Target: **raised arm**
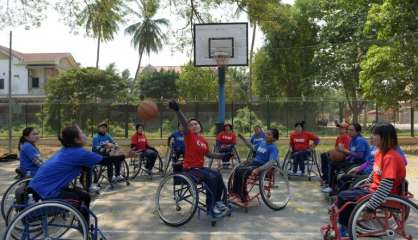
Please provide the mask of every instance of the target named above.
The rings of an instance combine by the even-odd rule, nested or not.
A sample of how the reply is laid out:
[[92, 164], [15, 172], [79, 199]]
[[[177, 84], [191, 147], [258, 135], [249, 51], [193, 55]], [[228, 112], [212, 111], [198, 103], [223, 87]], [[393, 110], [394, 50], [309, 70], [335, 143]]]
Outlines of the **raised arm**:
[[239, 132], [238, 136], [244, 143], [247, 147], [254, 151], [255, 150], [253, 145], [240, 133]]
[[171, 100], [169, 103], [169, 108], [175, 111], [178, 119], [181, 125], [183, 126], [185, 134], [187, 134], [188, 131], [187, 120], [184, 114], [180, 109], [178, 104], [175, 100]]

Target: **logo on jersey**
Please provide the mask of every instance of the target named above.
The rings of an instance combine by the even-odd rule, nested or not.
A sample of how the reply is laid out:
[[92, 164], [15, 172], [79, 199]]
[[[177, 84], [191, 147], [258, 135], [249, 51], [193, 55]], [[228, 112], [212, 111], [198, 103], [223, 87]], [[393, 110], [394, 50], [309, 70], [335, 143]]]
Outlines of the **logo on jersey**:
[[223, 136], [222, 138], [225, 140], [232, 140], [232, 137], [230, 136]]
[[176, 140], [179, 141], [184, 141], [184, 137], [177, 137]]
[[259, 147], [257, 150], [257, 152], [259, 152], [263, 154], [267, 152], [267, 149], [262, 147]]
[[304, 143], [305, 141], [306, 140], [302, 138], [300, 139], [294, 139], [294, 142], [297, 143]]
[[207, 145], [205, 143], [198, 140], [197, 141], [196, 143], [197, 145], [198, 146], [204, 150], [208, 149], [207, 148]]

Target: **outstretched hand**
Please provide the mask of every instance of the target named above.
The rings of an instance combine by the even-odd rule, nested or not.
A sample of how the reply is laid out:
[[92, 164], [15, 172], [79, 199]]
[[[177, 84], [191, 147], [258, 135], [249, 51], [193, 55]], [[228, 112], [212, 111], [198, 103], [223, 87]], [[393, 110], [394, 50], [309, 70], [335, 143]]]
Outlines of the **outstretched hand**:
[[178, 110], [179, 112], [179, 107], [178, 103], [174, 100], [170, 100], [168, 106], [169, 108], [177, 112]]

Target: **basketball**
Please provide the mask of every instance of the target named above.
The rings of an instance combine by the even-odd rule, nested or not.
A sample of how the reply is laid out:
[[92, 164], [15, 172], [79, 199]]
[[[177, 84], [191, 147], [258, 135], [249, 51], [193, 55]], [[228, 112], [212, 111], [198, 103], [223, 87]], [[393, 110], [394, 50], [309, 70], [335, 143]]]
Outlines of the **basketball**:
[[340, 161], [344, 160], [345, 156], [345, 154], [339, 151], [334, 149], [334, 150], [329, 151], [329, 155], [331, 160], [334, 161]]
[[157, 104], [151, 100], [143, 100], [138, 106], [137, 111], [137, 115], [139, 119], [145, 121], [149, 121], [153, 119], [157, 116], [159, 110]]

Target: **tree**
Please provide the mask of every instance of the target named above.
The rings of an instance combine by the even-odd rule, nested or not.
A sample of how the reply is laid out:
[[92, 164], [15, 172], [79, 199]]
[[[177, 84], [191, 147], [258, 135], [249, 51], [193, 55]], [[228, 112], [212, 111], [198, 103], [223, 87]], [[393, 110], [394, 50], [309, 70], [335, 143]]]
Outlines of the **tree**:
[[372, 4], [369, 10], [364, 32], [377, 39], [376, 43], [368, 49], [367, 55], [361, 65], [362, 70], [360, 74], [361, 85], [364, 90], [364, 97], [371, 99], [375, 99], [382, 105], [389, 107], [397, 107], [400, 101], [407, 101], [416, 99], [418, 96], [418, 45], [416, 41], [418, 29], [418, 2], [411, 0], [401, 1], [389, 0], [385, 0], [378, 3]]
[[185, 66], [180, 74], [179, 79], [176, 84], [178, 91], [180, 97], [187, 99], [200, 101], [209, 100], [215, 100], [217, 96], [217, 77], [214, 69], [208, 68], [202, 68], [194, 67], [191, 62]]
[[44, 0], [31, 1], [13, 0], [0, 0], [0, 30], [6, 27], [13, 27], [23, 25], [28, 26], [26, 27], [32, 26], [39, 27], [41, 23], [46, 17], [45, 11], [48, 5], [48, 1]]
[[173, 71], [167, 71], [163, 70], [157, 71], [151, 67], [146, 67], [143, 71], [139, 80], [139, 87], [141, 94], [148, 98], [160, 99], [160, 97], [167, 99], [172, 99], [177, 97], [176, 83], [180, 75]]
[[89, 124], [93, 124], [99, 112], [99, 106], [107, 107], [113, 104], [124, 103], [127, 93], [128, 86], [127, 82], [122, 79], [116, 71], [112, 63], [106, 70], [101, 70], [94, 68], [88, 68], [74, 69], [64, 72], [53, 78], [49, 79], [46, 87], [47, 95], [46, 103], [47, 111], [47, 121], [55, 130], [59, 130], [62, 121], [71, 122], [78, 122], [84, 129]]
[[320, 0], [320, 20], [324, 23], [319, 33], [321, 44], [316, 53], [316, 61], [319, 71], [317, 78], [318, 83], [338, 89], [343, 88], [350, 109], [353, 114], [353, 122], [358, 122], [358, 117], [364, 103], [361, 99], [363, 92], [360, 84], [359, 75], [361, 69], [360, 64], [365, 57], [370, 44], [367, 37], [363, 30], [366, 22], [369, 8], [369, 2], [361, 0], [349, 0], [339, 1], [335, 0], [331, 1], [325, 0]]
[[125, 30], [126, 33], [132, 35], [132, 39], [131, 42], [135, 49], [137, 49], [139, 54], [139, 59], [137, 68], [134, 79], [137, 79], [140, 71], [140, 67], [142, 58], [144, 50], [149, 57], [152, 52], [156, 53], [162, 49], [163, 45], [167, 38], [166, 34], [161, 29], [162, 26], [167, 27], [168, 25], [168, 19], [162, 18], [154, 19], [156, 13], [159, 7], [157, 0], [137, 0], [135, 2], [138, 8], [138, 11], [134, 11], [134, 10], [128, 7], [127, 8], [139, 21], [127, 27]]
[[98, 42], [97, 45], [96, 68], [99, 68], [100, 46], [101, 42], [104, 42], [113, 40], [115, 34], [118, 30], [118, 24], [122, 21], [121, 4], [121, 0], [96, 0], [96, 1], [87, 5], [81, 13], [77, 16], [78, 20], [78, 25], [85, 26], [86, 33], [90, 36], [96, 38]]

